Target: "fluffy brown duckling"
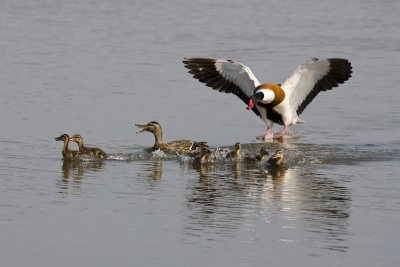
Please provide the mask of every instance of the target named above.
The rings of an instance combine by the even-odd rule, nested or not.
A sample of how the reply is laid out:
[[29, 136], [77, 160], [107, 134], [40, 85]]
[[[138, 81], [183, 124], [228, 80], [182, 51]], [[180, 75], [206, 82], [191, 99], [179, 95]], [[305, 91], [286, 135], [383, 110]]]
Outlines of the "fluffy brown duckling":
[[186, 154], [190, 156], [196, 156], [200, 154], [204, 148], [209, 149], [209, 145], [208, 142], [202, 141], [198, 141], [200, 142], [196, 142], [194, 146], [190, 152], [184, 154]]
[[63, 134], [58, 137], [55, 138], [56, 141], [63, 141], [64, 143], [62, 151], [63, 159], [66, 160], [72, 160], [76, 158], [77, 158], [78, 155], [80, 155], [79, 151], [77, 151], [69, 150], [68, 146], [69, 144], [70, 138], [68, 134]]
[[97, 158], [105, 159], [107, 158], [107, 154], [102, 150], [99, 148], [88, 147], [83, 144], [83, 139], [78, 133], [70, 138], [70, 141], [73, 141], [77, 143], [79, 147], [79, 153], [93, 156]]
[[266, 148], [262, 147], [258, 155], [254, 154], [246, 154], [245, 157], [245, 161], [249, 163], [253, 163], [262, 161], [262, 160], [266, 159], [266, 158], [269, 154], [269, 153]]
[[269, 158], [267, 162], [271, 165], [269, 166], [282, 166], [285, 162], [284, 155], [283, 151], [279, 149], [279, 150], [276, 151], [274, 155]]
[[193, 161], [194, 164], [199, 165], [203, 165], [210, 162], [210, 157], [212, 153], [209, 149], [208, 146], [209, 145], [201, 145], [200, 149], [200, 153], [197, 155], [195, 157]]
[[162, 151], [169, 153], [181, 153], [190, 154], [198, 152], [199, 148], [201, 147], [201, 143], [207, 143], [205, 142], [198, 142], [190, 140], [179, 140], [173, 141], [166, 143], [163, 142], [162, 135], [162, 129], [159, 123], [155, 121], [152, 121], [144, 125], [140, 124], [134, 124], [138, 127], [142, 129], [142, 130], [136, 133], [148, 132], [153, 133], [155, 138], [155, 142], [152, 148], [152, 152], [159, 149]]
[[238, 141], [236, 144], [235, 142], [235, 146], [233, 151], [229, 152], [226, 156], [227, 159], [233, 159], [231, 160], [235, 159], [234, 160], [240, 159], [241, 155], [241, 145]]

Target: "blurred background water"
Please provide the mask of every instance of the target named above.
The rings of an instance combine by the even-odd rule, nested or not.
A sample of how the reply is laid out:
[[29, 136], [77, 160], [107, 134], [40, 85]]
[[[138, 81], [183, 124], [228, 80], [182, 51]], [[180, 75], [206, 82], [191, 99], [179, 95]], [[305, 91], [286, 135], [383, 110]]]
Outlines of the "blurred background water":
[[[1, 1], [0, 18], [0, 93], [0, 266], [205, 266], [221, 266], [310, 265], [395, 266], [400, 260], [397, 250], [399, 245], [400, 194], [399, 169], [400, 120], [398, 84], [400, 80], [400, 3], [396, 1], [260, 1], [210, 1], [94, 0], [70, 1]], [[134, 160], [128, 157], [100, 162], [64, 163], [61, 159], [61, 144], [53, 140], [62, 133], [81, 134], [88, 145], [95, 145], [114, 155], [140, 154], [154, 142], [150, 134], [137, 135], [135, 124], [157, 120], [163, 127], [165, 141], [183, 138], [208, 141], [212, 147], [230, 146], [239, 141], [255, 149], [262, 145], [254, 139], [264, 131], [264, 123], [251, 112], [246, 112], [244, 104], [233, 95], [219, 94], [190, 77], [181, 63], [184, 56], [205, 56], [235, 59], [249, 66], [261, 82], [282, 82], [304, 61], [313, 57], [347, 57], [353, 64], [353, 77], [342, 86], [318, 96], [301, 116], [307, 123], [293, 128], [300, 138], [270, 145], [271, 150], [282, 147], [290, 161], [285, 169], [277, 171], [266, 170], [264, 166], [225, 162], [204, 168], [195, 168], [187, 161], [176, 159], [161, 159], [156, 155]]]

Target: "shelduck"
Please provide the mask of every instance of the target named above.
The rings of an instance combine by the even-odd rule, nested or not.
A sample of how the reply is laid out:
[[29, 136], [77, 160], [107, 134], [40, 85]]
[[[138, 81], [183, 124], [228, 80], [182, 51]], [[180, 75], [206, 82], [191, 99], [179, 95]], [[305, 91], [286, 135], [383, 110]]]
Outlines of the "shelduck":
[[[282, 138], [287, 132], [290, 125], [296, 124], [304, 122], [298, 117], [316, 96], [319, 92], [329, 90], [345, 82], [351, 77], [352, 71], [352, 64], [346, 59], [338, 58], [320, 59], [314, 58], [300, 65], [288, 79], [283, 84], [273, 83], [260, 83], [253, 73], [250, 68], [237, 61], [221, 59], [193, 57], [191, 58], [184, 58], [183, 63], [193, 77], [203, 83], [207, 86], [224, 93], [233, 93], [248, 105], [247, 109], [251, 110], [265, 122], [267, 127], [265, 132], [261, 138], [266, 139], [271, 137], [276, 138]], [[281, 133], [275, 136], [271, 132], [274, 122], [283, 126]]]

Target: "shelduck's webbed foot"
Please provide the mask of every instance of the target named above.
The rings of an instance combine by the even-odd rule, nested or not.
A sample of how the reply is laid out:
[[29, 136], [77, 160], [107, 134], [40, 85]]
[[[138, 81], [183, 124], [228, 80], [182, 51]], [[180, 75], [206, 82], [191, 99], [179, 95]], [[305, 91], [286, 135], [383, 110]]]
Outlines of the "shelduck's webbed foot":
[[281, 133], [276, 135], [274, 135], [273, 139], [279, 140], [283, 140], [283, 136], [287, 133], [288, 129], [288, 126], [284, 126], [284, 127]]
[[257, 140], [261, 140], [264, 141], [268, 140], [273, 139], [273, 134], [270, 129], [267, 129], [264, 133], [263, 135], [259, 136], [256, 137]]

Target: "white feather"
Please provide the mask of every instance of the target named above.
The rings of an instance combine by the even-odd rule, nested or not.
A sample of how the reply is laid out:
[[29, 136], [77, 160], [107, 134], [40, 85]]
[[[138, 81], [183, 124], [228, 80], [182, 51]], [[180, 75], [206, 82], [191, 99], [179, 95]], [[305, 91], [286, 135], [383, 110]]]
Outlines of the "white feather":
[[250, 68], [236, 61], [231, 60], [227, 60], [217, 59], [215, 65], [217, 70], [224, 78], [238, 86], [248, 97], [252, 96], [256, 87], [260, 85], [260, 83], [253, 73]]
[[281, 87], [285, 92], [291, 112], [295, 112], [299, 106], [307, 96], [312, 90], [315, 84], [325, 75], [329, 72], [330, 68], [330, 62], [326, 59], [321, 60], [310, 60], [299, 66], [291, 76], [283, 83]]
[[265, 104], [268, 104], [272, 102], [275, 98], [275, 94], [272, 90], [266, 89], [259, 89], [261, 90], [257, 90], [256, 93], [258, 92], [262, 92], [264, 96], [262, 100], [259, 101]]

